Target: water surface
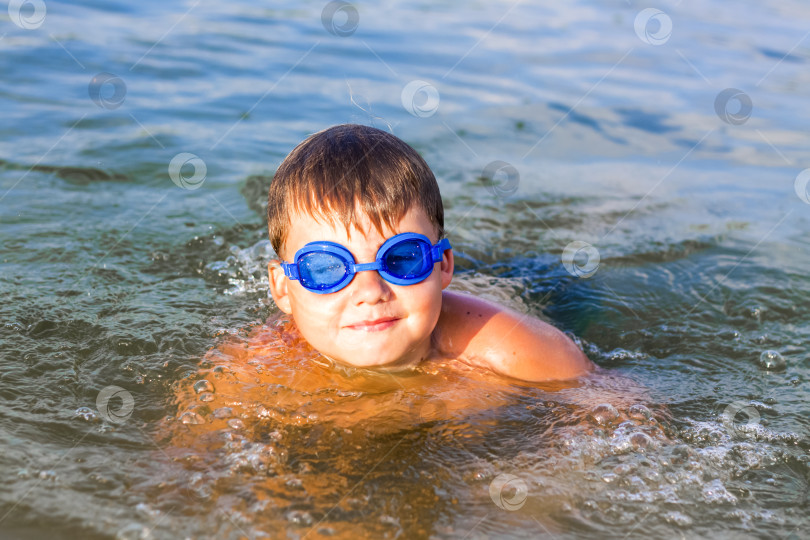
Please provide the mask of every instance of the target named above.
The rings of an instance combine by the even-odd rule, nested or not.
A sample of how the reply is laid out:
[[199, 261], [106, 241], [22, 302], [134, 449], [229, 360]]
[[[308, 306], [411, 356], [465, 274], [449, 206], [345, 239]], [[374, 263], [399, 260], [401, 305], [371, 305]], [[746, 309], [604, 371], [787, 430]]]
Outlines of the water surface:
[[[349, 7], [324, 24], [325, 1], [273, 7], [247, 2], [137, 3], [48, 1], [41, 25], [32, 3], [0, 21], [0, 105], [5, 114], [0, 137], [0, 400], [0, 528], [11, 538], [96, 538], [431, 537], [442, 538], [719, 537], [801, 538], [808, 529], [810, 262], [810, 204], [797, 176], [810, 165], [806, 152], [810, 8], [802, 2], [581, 2], [555, 6], [532, 2], [356, 3], [357, 25]], [[338, 370], [283, 336], [267, 291], [265, 263], [271, 256], [263, 216], [267, 185], [280, 160], [307, 134], [344, 121], [390, 129], [420, 151], [438, 176], [458, 267], [454, 288], [485, 296], [546, 320], [574, 336], [602, 373], [571, 386], [530, 385], [469, 374], [420, 373], [394, 378]], [[323, 382], [318, 393], [267, 380], [228, 414], [227, 366], [259, 333], [269, 348], [263, 359], [294, 381], [296, 359]], [[600, 263], [591, 277], [573, 275], [562, 261], [565, 248], [577, 240], [594, 246]], [[120, 422], [99, 412], [98, 394], [113, 385], [125, 390], [109, 403], [133, 406]], [[186, 189], [172, 182], [169, 163], [182, 152], [199, 158], [179, 169]], [[431, 84], [436, 94], [419, 94], [403, 105], [403, 90], [415, 79]], [[499, 159], [518, 172], [482, 181], [487, 166]], [[649, 7], [661, 10], [673, 29], [658, 14], [637, 32], [637, 16]], [[741, 92], [718, 108], [717, 98], [728, 87]], [[204, 424], [182, 423], [186, 411], [199, 415]], [[472, 394], [478, 405], [453, 406]]]

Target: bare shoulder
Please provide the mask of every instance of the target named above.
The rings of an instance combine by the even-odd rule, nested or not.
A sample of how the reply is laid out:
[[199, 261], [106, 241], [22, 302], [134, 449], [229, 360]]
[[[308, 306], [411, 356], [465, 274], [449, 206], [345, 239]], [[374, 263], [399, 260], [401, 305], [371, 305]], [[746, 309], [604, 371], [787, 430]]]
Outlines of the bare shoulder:
[[536, 318], [466, 294], [444, 291], [440, 318], [434, 336], [435, 344], [441, 354], [496, 371], [501, 374], [528, 381], [542, 381], [574, 378], [590, 371], [594, 366], [566, 335], [554, 327]]

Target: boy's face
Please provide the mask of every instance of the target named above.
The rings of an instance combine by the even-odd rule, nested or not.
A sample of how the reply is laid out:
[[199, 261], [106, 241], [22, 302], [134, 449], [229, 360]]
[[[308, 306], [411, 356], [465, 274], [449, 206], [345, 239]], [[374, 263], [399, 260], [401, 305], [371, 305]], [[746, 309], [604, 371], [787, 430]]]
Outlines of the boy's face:
[[[279, 308], [292, 316], [303, 337], [322, 354], [345, 364], [359, 367], [408, 365], [424, 359], [431, 349], [431, 336], [439, 317], [442, 301], [442, 290], [451, 282], [453, 270], [453, 253], [448, 249], [427, 278], [416, 284], [404, 286], [387, 282], [375, 271], [359, 271], [346, 287], [334, 293], [319, 294], [306, 290], [298, 281], [288, 279], [274, 260], [269, 266], [271, 294]], [[364, 213], [358, 215], [357, 226], [350, 229], [349, 235], [342, 224], [333, 225], [319, 221], [308, 215], [293, 215], [282, 255], [290, 263], [295, 253], [307, 243], [317, 241], [331, 241], [346, 247], [353, 255], [357, 263], [373, 262], [380, 246], [390, 237], [403, 232], [413, 232], [425, 235], [435, 244], [438, 240], [436, 231], [423, 211], [415, 207], [406, 213], [394, 229], [384, 228], [384, 235], [378, 232]]]

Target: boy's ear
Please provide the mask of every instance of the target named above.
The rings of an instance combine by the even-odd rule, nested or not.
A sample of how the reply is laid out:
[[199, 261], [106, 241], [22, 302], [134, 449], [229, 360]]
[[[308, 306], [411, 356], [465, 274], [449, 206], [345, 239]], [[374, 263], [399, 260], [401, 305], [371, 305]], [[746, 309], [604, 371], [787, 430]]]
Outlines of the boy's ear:
[[268, 264], [269, 282], [271, 294], [277, 306], [286, 314], [291, 314], [291, 307], [287, 288], [288, 280], [284, 273], [279, 260], [273, 259]]
[[446, 288], [451, 283], [454, 270], [454, 258], [452, 249], [444, 251], [444, 253], [440, 265], [442, 284], [442, 289]]

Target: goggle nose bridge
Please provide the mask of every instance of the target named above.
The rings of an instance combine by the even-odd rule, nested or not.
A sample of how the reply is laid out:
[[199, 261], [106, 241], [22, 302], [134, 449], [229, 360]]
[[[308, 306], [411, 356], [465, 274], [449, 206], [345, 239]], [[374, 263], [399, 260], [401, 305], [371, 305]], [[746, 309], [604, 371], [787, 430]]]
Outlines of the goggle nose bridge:
[[378, 261], [373, 262], [357, 264], [352, 264], [351, 267], [354, 273], [362, 271], [376, 270], [378, 271], [382, 269], [382, 263]]

